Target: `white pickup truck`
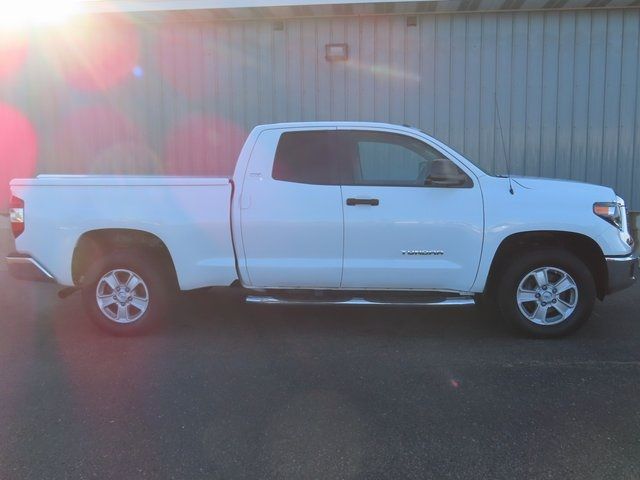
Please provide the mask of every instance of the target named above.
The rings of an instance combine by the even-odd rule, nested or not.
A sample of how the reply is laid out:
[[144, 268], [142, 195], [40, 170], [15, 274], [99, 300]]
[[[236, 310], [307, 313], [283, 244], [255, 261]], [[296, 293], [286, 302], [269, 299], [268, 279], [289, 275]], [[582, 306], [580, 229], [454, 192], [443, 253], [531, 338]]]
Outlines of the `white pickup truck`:
[[406, 305], [472, 305], [479, 299], [531, 335], [550, 337], [572, 332], [590, 316], [595, 300], [632, 284], [639, 266], [623, 200], [610, 188], [575, 182], [533, 178], [490, 176], [456, 151], [417, 129], [386, 124], [333, 122], [265, 125], [254, 129], [244, 145], [232, 178], [109, 176], [49, 176], [13, 180], [10, 216], [17, 250], [6, 259], [11, 272], [16, 278], [49, 280], [65, 286], [62, 296], [81, 289], [87, 312], [98, 325], [115, 334], [138, 334], [167, 317], [175, 292], [211, 287], [240, 288], [248, 302], [270, 304]]

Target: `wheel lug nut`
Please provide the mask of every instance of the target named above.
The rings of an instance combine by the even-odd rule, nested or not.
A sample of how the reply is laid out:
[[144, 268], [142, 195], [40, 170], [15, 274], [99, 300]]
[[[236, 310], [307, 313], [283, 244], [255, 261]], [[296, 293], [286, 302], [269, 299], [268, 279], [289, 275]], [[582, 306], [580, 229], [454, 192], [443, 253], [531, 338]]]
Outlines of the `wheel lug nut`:
[[117, 298], [114, 294], [113, 299], [116, 300], [117, 300]]
[[536, 293], [535, 296], [536, 298], [540, 298], [541, 295], [538, 293]]
[[542, 290], [547, 290], [547, 286], [546, 285], [542, 287], [544, 289]]
[[546, 306], [548, 304], [546, 302], [542, 302], [541, 304], [542, 306]]
[[557, 289], [555, 288], [552, 290], [555, 295], [557, 293]]
[[125, 287], [125, 291], [128, 292], [131, 290], [127, 287], [126, 289]]
[[557, 303], [557, 301], [558, 300], [554, 299], [552, 301], [553, 304]]

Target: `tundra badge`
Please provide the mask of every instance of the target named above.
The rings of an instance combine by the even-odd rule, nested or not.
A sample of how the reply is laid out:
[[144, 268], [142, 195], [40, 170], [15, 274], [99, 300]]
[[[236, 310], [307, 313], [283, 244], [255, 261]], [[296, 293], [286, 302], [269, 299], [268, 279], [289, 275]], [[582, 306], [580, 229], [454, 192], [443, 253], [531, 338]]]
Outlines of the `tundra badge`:
[[444, 251], [440, 250], [402, 250], [402, 255], [417, 256], [440, 256], [444, 255]]

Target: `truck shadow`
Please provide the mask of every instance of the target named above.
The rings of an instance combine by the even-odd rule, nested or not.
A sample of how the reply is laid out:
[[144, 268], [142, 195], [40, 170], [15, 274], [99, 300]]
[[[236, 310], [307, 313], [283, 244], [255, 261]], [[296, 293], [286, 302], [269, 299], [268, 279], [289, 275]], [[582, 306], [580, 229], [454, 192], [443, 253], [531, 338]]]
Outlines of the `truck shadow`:
[[[175, 337], [187, 340], [195, 336], [214, 339], [218, 336], [240, 339], [244, 336], [268, 338], [291, 336], [326, 338], [348, 338], [371, 337], [440, 339], [455, 341], [463, 339], [467, 341], [488, 340], [531, 341], [510, 326], [507, 322], [476, 307], [348, 307], [248, 305], [238, 296], [215, 292], [181, 294], [173, 312], [165, 325], [146, 336], [159, 339]], [[634, 320], [639, 288], [636, 287], [597, 304], [592, 318], [583, 328], [564, 340], [586, 338], [615, 340], [637, 337], [640, 326]], [[92, 337], [103, 337], [105, 342], [110, 336], [96, 329], [84, 313], [80, 295], [75, 295], [64, 301], [55, 298], [55, 288], [45, 285], [31, 288], [39, 300], [40, 322], [46, 330], [53, 328], [57, 335], [88, 340]], [[7, 297], [14, 298], [12, 284], [8, 284]], [[19, 320], [28, 324], [32, 315], [21, 312], [26, 318]]]
[[[340, 306], [334, 307], [300, 306], [248, 305], [239, 296], [217, 293], [206, 292], [197, 294], [183, 294], [177, 303], [176, 312], [169, 328], [173, 334], [179, 335], [191, 331], [197, 331], [205, 335], [241, 335], [243, 331], [257, 332], [266, 336], [287, 334], [314, 335], [332, 337], [404, 337], [478, 340], [489, 339], [531, 342], [536, 340], [522, 334], [503, 319], [477, 307], [374, 307]], [[632, 319], [640, 285], [602, 301], [597, 301], [592, 317], [581, 329], [557, 342], [576, 341], [583, 339], [610, 339], [634, 337], [638, 335], [638, 324]]]
[[183, 295], [178, 302], [171, 329], [176, 334], [188, 330], [216, 333], [239, 334], [245, 330], [271, 335], [290, 334], [332, 336], [434, 337], [481, 338], [511, 337], [519, 335], [505, 322], [474, 307], [402, 307], [296, 306], [246, 305], [240, 298], [220, 294], [202, 293], [195, 295]]

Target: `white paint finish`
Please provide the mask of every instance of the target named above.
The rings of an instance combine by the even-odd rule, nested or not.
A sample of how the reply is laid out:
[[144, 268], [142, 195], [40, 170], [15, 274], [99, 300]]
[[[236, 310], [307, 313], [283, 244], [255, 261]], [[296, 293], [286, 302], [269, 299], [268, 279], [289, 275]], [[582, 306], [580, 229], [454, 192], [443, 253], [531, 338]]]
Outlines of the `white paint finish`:
[[598, 202], [614, 202], [618, 199], [613, 190], [607, 187], [577, 182], [537, 178], [513, 177], [514, 196], [509, 193], [509, 184], [506, 178], [485, 176], [479, 179], [483, 193], [485, 209], [485, 239], [482, 257], [476, 281], [471, 289], [474, 293], [483, 291], [492, 261], [499, 246], [507, 237], [519, 233], [537, 231], [555, 231], [581, 234], [595, 241], [605, 256], [620, 256], [630, 254], [632, 249], [626, 242], [628, 235], [593, 214], [593, 203]]
[[11, 186], [29, 186], [33, 185], [44, 186], [68, 186], [72, 187], [79, 186], [131, 187], [134, 186], [142, 186], [147, 187], [156, 186], [160, 187], [165, 186], [175, 187], [180, 186], [217, 186], [229, 184], [229, 179], [221, 177], [213, 177], [161, 176], [133, 176], [111, 175], [39, 175], [34, 179], [16, 179], [11, 182]]
[[[625, 255], [631, 252], [624, 233], [592, 214], [593, 202], [621, 201], [610, 188], [582, 183], [520, 177], [513, 178], [514, 196], [509, 193], [508, 179], [487, 176], [457, 152], [417, 130], [385, 124], [344, 122], [319, 122], [258, 126], [249, 136], [238, 159], [233, 179], [234, 191], [226, 178], [49, 176], [12, 182], [13, 193], [25, 200], [26, 231], [16, 240], [17, 251], [32, 255], [64, 285], [72, 285], [71, 264], [75, 244], [83, 233], [98, 229], [113, 228], [136, 229], [154, 234], [165, 243], [173, 259], [181, 289], [229, 285], [239, 275], [243, 284], [254, 287], [427, 289], [483, 292], [493, 257], [502, 241], [513, 234], [532, 231], [560, 231], [581, 234], [593, 239], [605, 255]], [[473, 189], [438, 189], [434, 188], [319, 186], [276, 181], [270, 177], [277, 140], [285, 131], [336, 128], [386, 131], [411, 136], [439, 148], [473, 178]], [[396, 250], [445, 250], [444, 257], [395, 258]], [[343, 207], [345, 198], [373, 196], [380, 199], [380, 207]], [[235, 266], [234, 245], [238, 258], [239, 273]], [[480, 248], [482, 253], [474, 282]], [[343, 212], [346, 219], [343, 244]], [[482, 223], [484, 209], [484, 242]]]
[[110, 185], [99, 183], [107, 181], [97, 177], [67, 178], [61, 179], [50, 178], [11, 182], [14, 194], [25, 200], [26, 231], [16, 240], [17, 251], [32, 255], [46, 267], [62, 285], [72, 286], [71, 261], [77, 243], [82, 234], [94, 230], [113, 228], [140, 230], [155, 235], [165, 243], [173, 259], [181, 289], [186, 290], [213, 285], [228, 285], [236, 279], [235, 263], [229, 225], [231, 187], [228, 181], [200, 179], [187, 186], [188, 179], [175, 180], [176, 185], [171, 185], [171, 179], [164, 179], [164, 185], [143, 185], [140, 179], [114, 178]]
[[[401, 187], [375, 186], [343, 186], [343, 205], [345, 221], [345, 250], [342, 286], [346, 288], [407, 289], [469, 291], [474, 281], [480, 260], [483, 238], [483, 202], [478, 177], [484, 174], [449, 148], [425, 134], [413, 129], [388, 125], [344, 126], [339, 129], [378, 131], [402, 134], [422, 141], [442, 152], [468, 174], [474, 183], [472, 188]], [[377, 206], [362, 205], [352, 206], [346, 205], [347, 198], [375, 198], [381, 203]], [[442, 251], [445, 255], [403, 255], [402, 252], [412, 250]]]
[[253, 152], [244, 180], [239, 209], [245, 266], [248, 273], [247, 284], [257, 287], [339, 288], [342, 269], [343, 243], [343, 220], [340, 186], [302, 184], [273, 180], [271, 174], [273, 160], [280, 135], [287, 129], [272, 129], [260, 133], [258, 141], [259, 149]]
[[[483, 233], [483, 219], [482, 196], [479, 188], [384, 187], [358, 186], [344, 186], [343, 191], [343, 201], [345, 216], [345, 254], [342, 286], [349, 288], [406, 289], [469, 291], [474, 281], [480, 259]], [[379, 206], [360, 205], [356, 206], [346, 206], [346, 198], [375, 198], [380, 200]], [[445, 255], [403, 255], [402, 251], [412, 250], [442, 251]]]

